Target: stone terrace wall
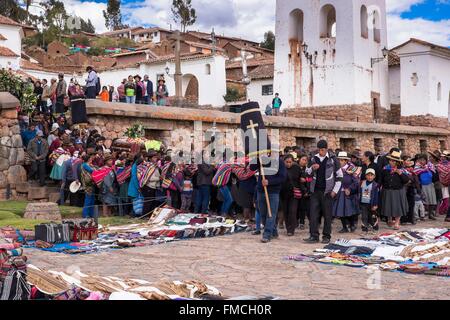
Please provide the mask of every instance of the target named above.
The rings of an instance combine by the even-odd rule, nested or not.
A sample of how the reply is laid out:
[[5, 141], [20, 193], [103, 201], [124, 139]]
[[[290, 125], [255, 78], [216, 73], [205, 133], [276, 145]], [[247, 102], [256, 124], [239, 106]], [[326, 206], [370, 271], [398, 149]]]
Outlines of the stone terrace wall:
[[428, 127], [448, 129], [450, 128], [450, 124], [448, 119], [446, 118], [436, 117], [429, 114], [428, 115], [422, 116], [405, 116], [401, 117], [400, 121], [402, 125], [419, 126], [424, 126]]
[[[387, 152], [392, 147], [400, 147], [407, 153], [412, 155], [423, 151], [424, 146], [430, 151], [448, 146], [450, 132], [444, 129], [425, 127], [416, 127], [396, 125], [309, 119], [304, 119], [292, 117], [265, 117], [266, 126], [270, 129], [279, 129], [281, 148], [296, 145], [306, 140], [310, 146], [312, 141], [316, 141], [320, 138], [327, 139], [331, 148], [345, 148], [351, 151], [355, 146], [359, 146], [364, 150], [380, 150]], [[240, 114], [216, 111], [168, 107], [160, 107], [124, 104], [118, 103], [108, 103], [96, 100], [88, 100], [87, 105], [88, 117], [91, 124], [101, 131], [110, 141], [113, 139], [123, 137], [125, 129], [136, 122], [142, 123], [151, 133], [153, 138], [161, 138], [167, 146], [175, 150], [180, 146], [178, 138], [180, 133], [174, 137], [171, 132], [176, 129], [184, 130], [182, 135], [186, 136], [194, 131], [194, 121], [202, 121], [203, 132], [211, 128], [214, 121], [219, 130], [234, 129], [239, 127]]]
[[16, 197], [16, 185], [27, 181], [27, 173], [23, 166], [24, 160], [24, 152], [22, 144], [22, 139], [20, 133], [20, 129], [17, 118], [17, 108], [19, 105], [19, 101], [14, 97], [8, 93], [0, 92], [0, 201], [6, 199], [8, 191], [11, 197]]
[[[285, 109], [284, 114], [289, 117], [293, 117], [311, 119], [327, 120], [356, 122], [369, 123], [373, 123], [374, 121], [373, 106], [366, 104], [361, 105], [344, 105], [317, 107], [300, 107], [288, 109]], [[390, 121], [390, 111], [383, 108], [378, 108], [377, 113], [378, 122], [383, 123], [395, 123]]]

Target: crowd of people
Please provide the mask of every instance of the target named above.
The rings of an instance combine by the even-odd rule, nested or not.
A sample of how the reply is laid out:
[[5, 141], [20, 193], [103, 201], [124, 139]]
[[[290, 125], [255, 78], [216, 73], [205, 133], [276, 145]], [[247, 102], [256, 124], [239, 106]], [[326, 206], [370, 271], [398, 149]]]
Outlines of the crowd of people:
[[[171, 150], [143, 149], [138, 152], [111, 150], [105, 145], [105, 139], [97, 130], [68, 125], [63, 114], [55, 118], [52, 114], [36, 111], [27, 127], [25, 115], [20, 116], [23, 142], [27, 152], [26, 162], [30, 179], [36, 179], [43, 186], [51, 179], [60, 185], [60, 205], [69, 201], [70, 205], [83, 207], [83, 217], [95, 217], [98, 213], [95, 209], [100, 208], [103, 215], [122, 215], [140, 216], [149, 214], [157, 207], [165, 203], [174, 208], [187, 212], [214, 214], [235, 218], [240, 215], [248, 222], [255, 222], [254, 235], [263, 234], [263, 243], [278, 237], [278, 229], [285, 228], [288, 236], [293, 236], [297, 229], [304, 230], [309, 220], [310, 236], [306, 242], [319, 242], [319, 226], [323, 224], [322, 241], [328, 244], [332, 235], [332, 219], [340, 219], [342, 226], [340, 233], [355, 232], [358, 227], [358, 217], [361, 216], [361, 227], [364, 232], [376, 231], [384, 218], [391, 228], [398, 230], [401, 223], [416, 223], [425, 219], [436, 219], [437, 211], [448, 211], [446, 221], [450, 220], [448, 182], [446, 174], [450, 177], [450, 152], [445, 151], [438, 156], [430, 157], [423, 153], [413, 157], [403, 156], [399, 149], [394, 148], [387, 154], [375, 154], [369, 151], [362, 153], [358, 148], [351, 154], [341, 150], [330, 150], [326, 141], [320, 141], [317, 146], [317, 153], [309, 153], [301, 147], [286, 148], [282, 153], [276, 170], [270, 174], [271, 167], [265, 168], [265, 176], [260, 175], [260, 166], [251, 163], [243, 154], [235, 153], [216, 164], [210, 162], [211, 156], [205, 152], [195, 155], [195, 161], [171, 161], [174, 156]], [[267, 188], [270, 208], [268, 209], [264, 187]]]
[[[312, 243], [320, 241], [319, 225], [323, 225], [322, 242], [327, 243], [331, 241], [333, 219], [340, 219], [342, 226], [340, 233], [355, 232], [358, 228], [358, 220], [361, 215], [361, 229], [365, 232], [377, 231], [382, 220], [397, 231], [402, 223], [416, 223], [426, 218], [435, 220], [438, 212], [447, 214], [446, 221], [450, 221], [450, 210], [448, 205], [450, 178], [450, 152], [407, 156], [395, 147], [386, 154], [375, 154], [369, 151], [362, 153], [359, 147], [350, 154], [343, 150], [330, 150], [326, 141], [320, 140], [315, 153], [300, 147], [286, 148], [281, 154], [275, 172], [271, 165], [259, 167], [242, 154], [230, 152], [217, 163], [211, 163], [212, 155], [205, 152], [195, 155], [191, 161], [172, 160], [177, 154], [155, 148], [130, 151], [117, 150], [105, 145], [106, 139], [96, 130], [88, 127], [84, 99], [100, 96], [102, 100], [149, 104], [156, 99], [158, 105], [165, 105], [168, 92], [161, 78], [155, 94], [149, 77], [132, 76], [123, 80], [115, 95], [114, 88], [99, 90], [99, 79], [93, 68], [88, 68], [88, 77], [83, 88], [73, 79], [67, 86], [62, 73], [48, 85], [46, 80], [30, 82], [39, 98], [35, 110], [30, 114], [19, 112], [19, 120], [26, 156], [25, 163], [30, 179], [35, 180], [43, 187], [50, 179], [60, 186], [60, 203], [83, 207], [83, 217], [96, 217], [100, 208], [103, 215], [126, 215], [137, 216], [148, 215], [157, 207], [165, 203], [174, 208], [187, 212], [217, 214], [234, 218], [240, 214], [248, 222], [253, 221], [256, 226], [253, 234], [262, 236], [263, 243], [278, 237], [278, 229], [285, 228], [288, 236], [293, 236], [297, 229], [305, 230], [308, 219], [310, 235], [305, 241]], [[273, 105], [279, 109], [282, 103], [277, 94]], [[71, 118], [65, 117], [71, 108]]]

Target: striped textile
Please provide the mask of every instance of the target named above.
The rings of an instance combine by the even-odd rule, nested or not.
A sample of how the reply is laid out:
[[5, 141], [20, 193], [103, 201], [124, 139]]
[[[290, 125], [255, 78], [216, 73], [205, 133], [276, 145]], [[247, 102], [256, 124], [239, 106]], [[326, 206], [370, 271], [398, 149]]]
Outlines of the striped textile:
[[128, 167], [118, 169], [116, 172], [117, 182], [121, 185], [125, 183], [127, 179], [131, 176], [131, 172], [132, 166], [126, 166]]
[[227, 163], [222, 163], [218, 168], [218, 169], [215, 175], [212, 180], [213, 185], [218, 187], [227, 185], [229, 181], [232, 171], [232, 170], [235, 165]]
[[137, 167], [137, 176], [139, 183], [140, 188], [141, 188], [146, 185], [157, 169], [157, 166], [153, 164], [149, 163], [143, 163]]
[[102, 169], [96, 170], [92, 173], [92, 179], [96, 185], [100, 187], [104, 180], [104, 178], [114, 169], [111, 167], [103, 167]]
[[420, 176], [419, 175], [428, 171], [435, 172], [436, 172], [436, 170], [434, 166], [431, 162], [428, 162], [427, 165], [423, 166], [417, 165], [415, 166], [413, 171], [416, 175]]
[[232, 173], [234, 173], [240, 181], [244, 181], [249, 179], [255, 175], [256, 171], [252, 171], [249, 167], [245, 167], [241, 165], [240, 166], [236, 165], [232, 167]]
[[450, 186], [450, 162], [446, 160], [444, 160], [437, 165], [437, 170], [439, 175], [439, 179], [441, 183], [445, 186]]

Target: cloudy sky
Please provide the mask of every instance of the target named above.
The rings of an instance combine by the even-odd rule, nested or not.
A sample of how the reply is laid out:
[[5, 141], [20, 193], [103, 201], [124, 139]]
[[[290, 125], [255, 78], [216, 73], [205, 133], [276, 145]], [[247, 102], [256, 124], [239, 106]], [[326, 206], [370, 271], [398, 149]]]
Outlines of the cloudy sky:
[[[189, 29], [194, 30], [210, 31], [214, 27], [217, 34], [224, 34], [246, 38], [257, 41], [261, 41], [265, 31], [275, 29], [275, 0], [191, 0], [197, 11], [197, 23]], [[412, 37], [418, 38], [438, 44], [450, 47], [450, 0], [386, 0], [388, 11], [388, 26], [389, 46], [392, 47], [405, 41]], [[170, 28], [170, 23], [175, 29], [170, 10], [172, 0], [122, 0], [122, 11], [124, 22], [130, 25], [155, 25], [165, 28]], [[65, 3], [67, 11], [85, 18], [90, 18], [98, 32], [106, 31], [102, 12], [106, 7], [107, 0], [61, 0]]]

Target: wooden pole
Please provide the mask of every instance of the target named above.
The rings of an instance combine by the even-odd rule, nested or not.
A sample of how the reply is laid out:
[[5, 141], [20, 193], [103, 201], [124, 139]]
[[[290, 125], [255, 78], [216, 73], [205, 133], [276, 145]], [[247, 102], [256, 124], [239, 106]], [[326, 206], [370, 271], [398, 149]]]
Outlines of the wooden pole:
[[[269, 197], [267, 187], [265, 186], [263, 186], [265, 195], [267, 208], [268, 212], [269, 218], [272, 218], [272, 214], [271, 210]], [[264, 168], [262, 162], [261, 156], [259, 156], [260, 168], [260, 172], [262, 176], [262, 179], [265, 180], [265, 175]]]

